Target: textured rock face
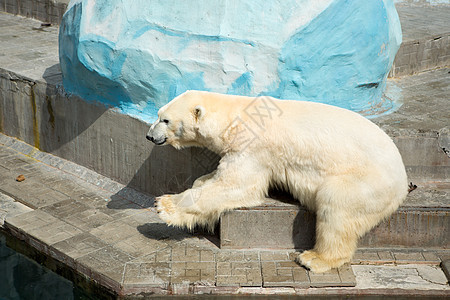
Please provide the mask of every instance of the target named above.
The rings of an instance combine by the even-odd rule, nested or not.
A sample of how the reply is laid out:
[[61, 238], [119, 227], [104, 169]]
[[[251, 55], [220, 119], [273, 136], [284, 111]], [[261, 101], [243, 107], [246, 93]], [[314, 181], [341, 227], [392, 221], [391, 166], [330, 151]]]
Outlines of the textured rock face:
[[242, 0], [203, 0], [199, 1], [151, 0], [72, 0], [60, 26], [60, 59], [65, 89], [86, 99], [99, 101], [118, 108], [123, 112], [147, 121], [155, 120], [158, 108], [188, 89], [194, 89], [253, 96], [268, 95], [283, 99], [309, 100], [341, 106], [368, 115], [374, 115], [390, 109], [394, 103], [381, 99], [387, 76], [401, 41], [401, 31], [397, 13], [391, 0], [348, 1], [344, 0], [276, 0], [264, 1]]

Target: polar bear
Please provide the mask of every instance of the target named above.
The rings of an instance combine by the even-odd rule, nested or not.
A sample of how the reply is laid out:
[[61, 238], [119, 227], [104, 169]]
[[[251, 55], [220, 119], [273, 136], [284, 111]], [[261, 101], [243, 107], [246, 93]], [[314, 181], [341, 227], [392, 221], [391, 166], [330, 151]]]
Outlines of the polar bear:
[[222, 212], [236, 208], [262, 205], [270, 187], [284, 188], [310, 210], [316, 213], [316, 242], [314, 248], [298, 255], [297, 262], [317, 273], [324, 272], [350, 261], [357, 247], [358, 238], [396, 210], [406, 197], [408, 190], [406, 171], [399, 152], [392, 140], [375, 124], [355, 112], [324, 104], [300, 101], [280, 100], [269, 97], [251, 97], [227, 95], [201, 91], [188, 91], [174, 99], [159, 110], [157, 120], [148, 131], [147, 138], [157, 145], [171, 145], [178, 149], [190, 146], [206, 147], [221, 157], [217, 170], [197, 179], [191, 188], [179, 194], [160, 196], [154, 201], [160, 218], [170, 225], [192, 227], [197, 224], [213, 226]]

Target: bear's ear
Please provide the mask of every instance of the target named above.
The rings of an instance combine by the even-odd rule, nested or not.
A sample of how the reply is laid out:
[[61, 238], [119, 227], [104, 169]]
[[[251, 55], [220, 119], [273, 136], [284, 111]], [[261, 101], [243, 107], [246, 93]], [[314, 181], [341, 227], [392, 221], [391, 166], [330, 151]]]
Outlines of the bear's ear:
[[197, 121], [201, 119], [205, 114], [205, 108], [203, 106], [199, 105], [197, 105], [194, 109], [193, 113], [194, 115], [195, 120]]

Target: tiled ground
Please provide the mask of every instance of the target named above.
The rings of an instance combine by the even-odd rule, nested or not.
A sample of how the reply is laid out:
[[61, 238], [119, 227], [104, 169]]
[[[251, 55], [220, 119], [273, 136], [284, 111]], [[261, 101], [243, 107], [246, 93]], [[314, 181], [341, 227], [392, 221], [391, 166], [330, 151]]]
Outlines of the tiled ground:
[[[291, 259], [288, 251], [222, 251], [211, 241], [214, 237], [194, 235], [178, 229], [168, 227], [162, 223], [153, 209], [144, 208], [135, 203], [133, 196], [139, 193], [83, 168], [42, 153], [14, 139], [0, 135], [0, 166], [3, 170], [0, 176], [0, 191], [33, 209], [24, 213], [6, 218], [5, 227], [13, 232], [18, 232], [21, 236], [35, 240], [49, 256], [56, 250], [61, 258], [78, 271], [103, 281], [113, 280], [118, 291], [123, 286], [165, 287], [169, 284], [190, 284], [206, 286], [229, 287], [251, 286], [256, 287], [286, 286], [295, 287], [355, 285], [355, 279], [349, 266], [318, 276], [311, 275]], [[153, 201], [151, 197], [139, 194], [139, 200]], [[15, 181], [18, 175], [25, 175], [25, 180], [21, 182]], [[96, 178], [91, 182], [86, 182], [84, 178]], [[52, 165], [44, 164], [42, 160], [49, 161]], [[76, 168], [77, 175], [70, 172]], [[110, 206], [114, 198], [114, 207]]]

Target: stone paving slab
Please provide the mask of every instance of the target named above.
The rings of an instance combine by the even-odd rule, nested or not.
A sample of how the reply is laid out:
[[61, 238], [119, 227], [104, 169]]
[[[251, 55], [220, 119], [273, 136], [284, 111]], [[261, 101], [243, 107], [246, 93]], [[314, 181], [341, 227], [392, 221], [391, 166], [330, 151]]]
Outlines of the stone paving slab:
[[16, 201], [12, 198], [4, 194], [0, 193], [0, 227], [3, 226], [5, 219], [8, 218], [14, 217], [15, 215], [19, 215], [28, 212], [33, 210], [29, 207], [23, 204]]
[[[431, 266], [408, 264], [410, 265], [394, 266], [372, 266], [362, 265], [354, 266], [353, 268], [359, 281], [358, 283], [361, 288], [372, 289], [382, 288], [385, 289], [393, 288], [402, 289], [407, 289], [414, 285], [423, 289], [428, 290], [442, 289], [446, 290], [448, 295], [449, 291], [447, 279], [438, 266]], [[364, 276], [369, 274], [368, 273], [374, 274], [376, 276]]]
[[[352, 264], [380, 264], [398, 264], [396, 265], [413, 263], [418, 264], [439, 265], [444, 260], [438, 252], [432, 250], [408, 248], [399, 249], [379, 248], [381, 249], [361, 248], [356, 251], [356, 252], [352, 260]], [[448, 254], [448, 250], [443, 252]]]

